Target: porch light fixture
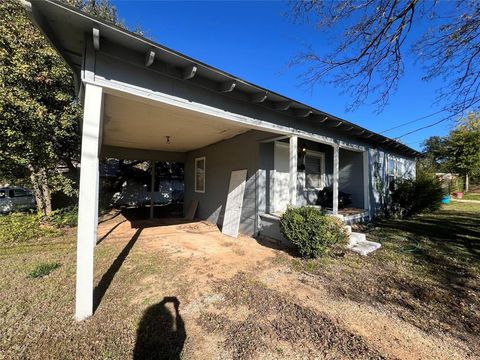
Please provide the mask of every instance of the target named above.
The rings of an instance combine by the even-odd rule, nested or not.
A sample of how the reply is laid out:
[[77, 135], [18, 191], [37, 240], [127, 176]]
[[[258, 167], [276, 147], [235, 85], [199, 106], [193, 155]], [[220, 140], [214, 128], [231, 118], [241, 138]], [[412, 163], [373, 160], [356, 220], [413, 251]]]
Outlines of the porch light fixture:
[[170, 144], [170, 136], [166, 136], [166, 144]]

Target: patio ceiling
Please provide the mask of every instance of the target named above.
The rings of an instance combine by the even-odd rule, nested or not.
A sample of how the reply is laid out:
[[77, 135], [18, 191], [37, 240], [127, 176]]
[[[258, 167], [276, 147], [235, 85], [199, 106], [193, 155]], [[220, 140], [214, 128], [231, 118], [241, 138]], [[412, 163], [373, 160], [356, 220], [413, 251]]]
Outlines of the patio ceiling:
[[232, 137], [250, 130], [248, 127], [236, 124], [223, 119], [162, 103], [148, 103], [134, 100], [110, 94], [105, 94], [104, 101], [103, 144], [112, 146], [137, 149], [154, 150], [177, 152], [186, 152], [206, 146]]

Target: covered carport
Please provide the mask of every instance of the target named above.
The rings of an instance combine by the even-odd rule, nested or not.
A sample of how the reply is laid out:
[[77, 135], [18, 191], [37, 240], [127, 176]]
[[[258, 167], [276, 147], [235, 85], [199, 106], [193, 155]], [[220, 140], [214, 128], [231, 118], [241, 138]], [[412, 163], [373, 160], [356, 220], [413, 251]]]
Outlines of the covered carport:
[[93, 307], [93, 255], [97, 237], [99, 184], [99, 159], [106, 157], [162, 161], [186, 162], [188, 153], [211, 144], [220, 142], [251, 130], [246, 125], [233, 123], [224, 119], [163, 103], [134, 96], [91, 84], [85, 84], [85, 104], [82, 134], [81, 169], [80, 186], [78, 239], [77, 248], [77, 281], [76, 318], [81, 319], [91, 314]]

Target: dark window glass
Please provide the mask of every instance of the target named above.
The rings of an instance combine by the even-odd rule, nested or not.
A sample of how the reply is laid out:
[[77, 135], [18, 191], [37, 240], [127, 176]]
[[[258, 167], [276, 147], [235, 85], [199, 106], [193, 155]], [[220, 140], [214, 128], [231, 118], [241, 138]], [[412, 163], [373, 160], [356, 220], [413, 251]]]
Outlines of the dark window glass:
[[27, 191], [26, 191], [22, 189], [14, 189], [14, 197], [23, 197], [28, 196], [28, 195]]

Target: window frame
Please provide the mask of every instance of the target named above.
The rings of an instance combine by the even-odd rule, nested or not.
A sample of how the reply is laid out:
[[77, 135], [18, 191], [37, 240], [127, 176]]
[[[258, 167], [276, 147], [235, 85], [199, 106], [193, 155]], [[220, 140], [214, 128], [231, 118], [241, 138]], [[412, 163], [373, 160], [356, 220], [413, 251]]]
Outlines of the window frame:
[[[206, 157], [205, 156], [201, 157], [195, 158], [194, 167], [195, 165], [194, 174], [194, 189], [195, 193], [205, 193], [206, 185]], [[203, 190], [198, 190], [197, 185], [197, 172], [198, 168], [197, 163], [201, 161], [203, 161]]]
[[[325, 178], [325, 171], [326, 173], [325, 164], [325, 153], [311, 150], [306, 150], [304, 157], [305, 171], [304, 169], [305, 174], [304, 181], [304, 187], [308, 192], [308, 190], [313, 191], [313, 190], [317, 191], [321, 190], [326, 187], [325, 186], [326, 181]], [[307, 156], [314, 157], [320, 159], [320, 176], [321, 186], [319, 187], [312, 187], [307, 185], [307, 178], [308, 174], [309, 174], [307, 170]], [[310, 173], [311, 174], [318, 174], [316, 173]]]
[[[395, 184], [398, 180], [399, 179], [405, 179], [407, 178], [406, 173], [407, 175], [405, 168], [405, 160], [402, 158], [395, 157], [391, 155], [389, 155], [387, 159], [387, 165], [386, 178], [388, 182], [388, 188], [390, 188], [390, 184], [393, 179], [394, 183]], [[393, 171], [390, 170], [392, 170], [390, 166], [390, 160], [393, 164]]]
[[[405, 175], [407, 174], [405, 160], [401, 158], [397, 158], [392, 156], [388, 156], [387, 163], [387, 169], [386, 173], [387, 177], [391, 176], [396, 180], [399, 178], [404, 179], [408, 176]], [[390, 172], [391, 170], [390, 165], [390, 161], [394, 162], [393, 163], [393, 170], [391, 174]]]
[[26, 197], [30, 196], [29, 191], [28, 191], [24, 189], [13, 189], [13, 197]]

